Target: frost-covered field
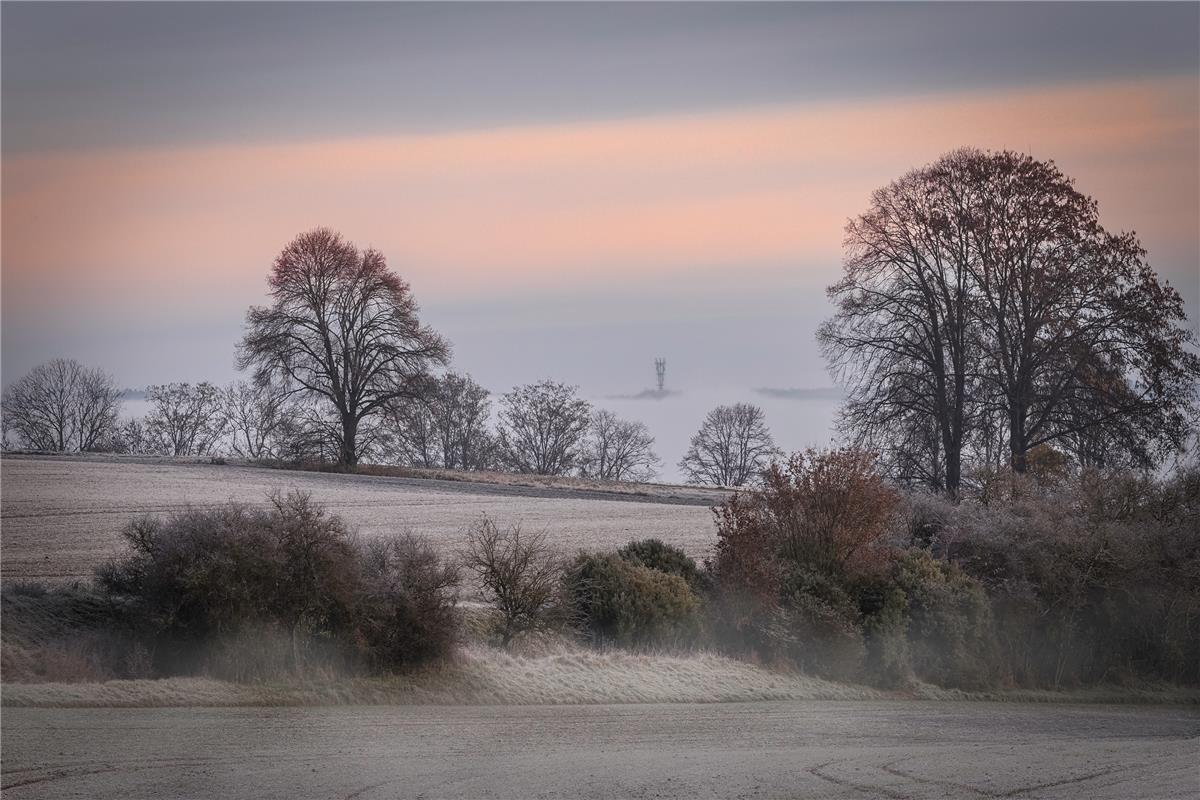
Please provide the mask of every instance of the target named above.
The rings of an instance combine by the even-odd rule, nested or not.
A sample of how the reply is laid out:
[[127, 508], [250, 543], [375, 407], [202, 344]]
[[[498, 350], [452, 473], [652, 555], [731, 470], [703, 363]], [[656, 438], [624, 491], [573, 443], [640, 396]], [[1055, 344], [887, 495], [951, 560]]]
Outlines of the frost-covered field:
[[4, 709], [3, 789], [5, 798], [147, 798], [152, 797], [297, 798], [702, 798], [1044, 798], [1165, 799], [1195, 797], [1198, 715], [1191, 709], [865, 700], [663, 705], [491, 706], [382, 706], [347, 708]]
[[685, 548], [693, 557], [704, 558], [714, 539], [712, 517], [704, 497], [631, 499], [580, 490], [284, 471], [240, 466], [23, 457], [0, 459], [0, 553], [2, 578], [69, 578], [90, 576], [95, 566], [121, 548], [120, 529], [136, 514], [169, 512], [189, 506], [210, 506], [231, 500], [261, 504], [272, 489], [308, 491], [329, 509], [351, 522], [364, 537], [408, 527], [431, 538], [448, 552], [459, 545], [465, 527], [485, 513], [501, 524], [519, 522], [527, 528], [548, 530], [553, 541], [564, 550], [617, 547], [634, 538], [656, 537]]

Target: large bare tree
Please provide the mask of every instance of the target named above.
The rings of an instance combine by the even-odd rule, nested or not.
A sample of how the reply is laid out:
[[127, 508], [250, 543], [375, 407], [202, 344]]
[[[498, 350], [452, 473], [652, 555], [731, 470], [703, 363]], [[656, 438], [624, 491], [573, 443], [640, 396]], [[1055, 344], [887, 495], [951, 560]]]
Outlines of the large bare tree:
[[247, 330], [238, 350], [238, 367], [253, 368], [258, 382], [281, 381], [292, 391], [322, 401], [337, 418], [338, 463], [352, 468], [357, 462], [359, 429], [364, 420], [380, 414], [388, 403], [416, 393], [416, 388], [428, 379], [430, 366], [447, 363], [450, 347], [439, 335], [419, 322], [417, 304], [407, 283], [389, 269], [382, 254], [372, 249], [361, 251], [331, 230], [320, 228], [300, 235], [278, 255], [268, 279], [273, 304], [266, 307], [252, 307], [247, 314]]
[[692, 438], [690, 445], [679, 465], [689, 483], [737, 487], [758, 482], [771, 461], [780, 454], [765, 423], [765, 414], [760, 407], [745, 403], [719, 406], [708, 413], [699, 430]]
[[26, 448], [53, 451], [94, 451], [108, 445], [116, 430], [122, 392], [116, 387], [112, 378], [101, 370], [88, 368], [71, 359], [55, 359], [37, 367], [17, 381], [4, 393], [3, 412], [6, 427], [14, 431]]
[[[913, 171], [872, 195], [871, 209], [846, 225], [844, 278], [828, 290], [838, 313], [821, 327], [817, 336], [834, 374], [847, 391], [840, 423], [860, 447], [887, 441], [895, 446], [885, 448], [885, 463], [919, 467], [931, 488], [957, 494], [961, 480], [961, 462], [969, 425], [968, 413], [970, 382], [978, 357], [971, 334], [970, 243], [972, 221], [969, 209], [974, 197], [969, 181], [962, 180], [964, 165], [952, 157], [930, 167]], [[924, 452], [914, 460], [906, 452], [916, 434]]]
[[818, 334], [834, 374], [848, 391], [841, 425], [859, 445], [878, 447], [899, 477], [915, 476], [936, 490], [959, 493], [964, 449], [976, 448], [987, 461], [995, 459], [997, 440], [1005, 439], [1006, 463], [1023, 472], [1027, 451], [1047, 443], [1071, 452], [1078, 463], [1127, 462], [1149, 464], [1154, 454], [1182, 446], [1193, 426], [1195, 389], [1200, 370], [1179, 293], [1159, 283], [1133, 234], [1110, 235], [1099, 224], [1096, 202], [1081, 194], [1054, 165], [1011, 152], [987, 153], [964, 148], [874, 193], [871, 209], [847, 226], [845, 276], [829, 290], [838, 310]]
[[964, 163], [964, 179], [973, 188], [971, 268], [983, 348], [984, 399], [1000, 411], [1006, 421], [1012, 467], [1024, 472], [1027, 452], [1045, 443], [1071, 451], [1081, 461], [1106, 459], [1096, 446], [1103, 442], [1111, 460], [1132, 460], [1148, 467], [1157, 452], [1182, 449], [1189, 431], [1195, 388], [1200, 369], [1181, 296], [1173, 288], [1160, 284], [1137, 237], [1133, 233], [1111, 234], [1100, 225], [1097, 202], [1079, 192], [1054, 164], [1011, 152], [987, 153], [967, 149], [950, 157]]
[[648, 481], [656, 476], [659, 459], [653, 450], [655, 440], [644, 423], [621, 419], [609, 410], [598, 410], [592, 414], [588, 429], [580, 466], [583, 476], [616, 481]]
[[503, 458], [509, 467], [519, 472], [546, 475], [567, 475], [579, 465], [584, 440], [592, 410], [588, 402], [578, 397], [576, 387], [548, 380], [543, 380], [534, 384], [518, 387], [502, 396], [501, 403], [499, 433]]

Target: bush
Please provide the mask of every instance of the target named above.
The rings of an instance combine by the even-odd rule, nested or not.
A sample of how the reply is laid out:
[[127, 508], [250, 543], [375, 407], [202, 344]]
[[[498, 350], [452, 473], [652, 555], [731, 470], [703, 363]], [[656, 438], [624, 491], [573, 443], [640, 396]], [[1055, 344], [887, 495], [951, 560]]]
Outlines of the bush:
[[784, 466], [774, 465], [768, 470], [762, 491], [739, 493], [717, 509], [717, 543], [714, 557], [708, 565], [713, 595], [711, 606], [715, 631], [722, 646], [763, 660], [788, 660], [839, 678], [858, 674], [863, 648], [861, 622], [854, 595], [847, 588], [852, 578], [876, 571], [892, 554], [885, 541], [898, 497], [874, 471], [874, 456], [853, 449], [795, 454]]
[[637, 648], [688, 645], [695, 642], [700, 632], [700, 600], [683, 578], [633, 563], [611, 554], [581, 554], [567, 571], [564, 580], [566, 592], [581, 629], [595, 644]]
[[626, 561], [683, 578], [693, 590], [699, 592], [705, 588], [704, 576], [693, 559], [680, 548], [667, 544], [656, 538], [651, 538], [638, 541], [633, 541], [618, 550], [618, 556]]
[[845, 680], [855, 679], [860, 671], [865, 650], [857, 601], [835, 577], [809, 566], [802, 566], [793, 570], [785, 581], [782, 599], [782, 609], [788, 625], [786, 656], [804, 671]]
[[923, 551], [911, 551], [903, 555], [893, 567], [892, 583], [903, 596], [907, 609], [907, 637], [912, 671], [921, 679], [944, 686], [964, 688], [978, 688], [992, 684], [999, 675], [999, 657], [990, 605], [982, 586], [956, 566], [936, 559]]
[[189, 510], [165, 519], [137, 518], [124, 532], [131, 553], [98, 570], [99, 585], [109, 596], [129, 602], [148, 640], [155, 641], [155, 667], [169, 674], [203, 671], [239, 679], [273, 675], [283, 669], [339, 668], [359, 663], [378, 669], [410, 665], [445, 654], [454, 638], [453, 591], [458, 576], [425, 544], [411, 535], [375, 540], [360, 548], [340, 517], [329, 515], [306, 494], [271, 495], [268, 509], [258, 509], [232, 503], [212, 510]]
[[1188, 469], [1161, 482], [1130, 473], [1088, 471], [1057, 484], [1014, 483], [1009, 491], [991, 493], [986, 503], [964, 503], [955, 509], [945, 548], [947, 557], [984, 585], [989, 597], [1003, 666], [1008, 678], [1020, 685], [1059, 688], [1100, 683], [1158, 680], [1200, 683], [1200, 536], [1200, 478]]
[[362, 550], [362, 587], [356, 615], [356, 629], [364, 644], [367, 658], [375, 669], [411, 666], [448, 656], [458, 634], [458, 618], [455, 607], [459, 575], [453, 565], [444, 563], [427, 541], [409, 532], [395, 537], [370, 540]]

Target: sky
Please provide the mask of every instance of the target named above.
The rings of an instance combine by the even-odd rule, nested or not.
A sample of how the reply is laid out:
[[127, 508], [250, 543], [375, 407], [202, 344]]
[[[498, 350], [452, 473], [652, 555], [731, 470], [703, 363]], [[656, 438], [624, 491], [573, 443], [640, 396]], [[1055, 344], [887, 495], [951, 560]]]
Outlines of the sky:
[[[578, 384], [585, 395], [650, 423], [670, 464], [712, 401], [762, 401], [781, 445], [792, 448], [827, 442], [836, 402], [823, 393], [763, 394], [756, 389], [819, 389], [830, 385], [813, 334], [831, 310], [823, 290], [839, 277], [844, 222], [867, 208], [871, 191], [957, 147], [1009, 148], [1054, 161], [1098, 202], [1107, 228], [1137, 231], [1158, 273], [1182, 292], [1195, 322], [1200, 304], [1200, 4], [458, 4], [4, 3], [1, 8], [2, 380], [6, 386], [37, 363], [61, 355], [108, 369], [121, 385], [234, 379], [233, 356], [247, 306], [266, 302], [265, 277], [275, 254], [300, 231], [325, 225], [380, 251], [413, 288], [425, 319], [454, 343], [454, 366], [496, 391], [546, 376]], [[654, 357], [665, 356], [677, 406], [613, 399], [652, 386]]]

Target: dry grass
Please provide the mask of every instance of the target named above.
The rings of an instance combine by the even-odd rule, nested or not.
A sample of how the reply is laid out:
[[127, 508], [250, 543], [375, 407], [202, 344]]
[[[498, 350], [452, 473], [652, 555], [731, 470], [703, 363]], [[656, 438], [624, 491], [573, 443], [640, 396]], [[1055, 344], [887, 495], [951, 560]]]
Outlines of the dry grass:
[[1200, 705], [1200, 691], [1173, 688], [1136, 690], [1098, 689], [1076, 692], [1001, 691], [968, 693], [924, 686], [907, 695], [842, 684], [796, 674], [782, 674], [709, 653], [680, 656], [603, 653], [563, 646], [558, 652], [523, 656], [481, 646], [468, 646], [454, 661], [410, 675], [336, 680], [283, 681], [242, 684], [199, 678], [175, 678], [156, 680], [120, 680], [86, 683], [4, 684], [0, 689], [3, 706], [49, 707], [312, 706], [337, 705], [527, 705], [745, 702], [767, 700], [869, 700], [906, 698], [945, 701], [994, 701], [1070, 703], [1156, 703], [1178, 705]]
[[68, 584], [51, 589], [35, 584], [8, 583], [0, 594], [0, 675], [5, 681], [36, 682], [54, 681], [61, 682], [95, 681], [147, 672], [144, 649], [133, 645], [130, 639], [113, 629], [114, 607], [84, 584]]
[[451, 662], [410, 675], [395, 677], [237, 684], [200, 678], [177, 678], [158, 680], [123, 680], [89, 683], [4, 684], [1, 691], [5, 706], [78, 707], [244, 706], [375, 704], [515, 705], [739, 702], [757, 700], [851, 700], [883, 697], [878, 691], [796, 675], [780, 674], [712, 654], [683, 656], [639, 655], [621, 652], [601, 653], [564, 646], [558, 653], [530, 656], [513, 655], [491, 648], [468, 646]]
[[[3, 593], [3, 680], [0, 695], [5, 706], [90, 707], [267, 706], [401, 704], [494, 705], [677, 703], [711, 703], [768, 700], [860, 700], [905, 697], [936, 700], [1005, 700], [1029, 702], [1124, 702], [1200, 704], [1200, 691], [1153, 687], [1137, 690], [1118, 688], [1066, 693], [1027, 691], [962, 692], [924, 685], [902, 695], [792, 673], [782, 673], [707, 652], [673, 655], [590, 650], [558, 636], [527, 637], [511, 652], [489, 646], [494, 613], [469, 603], [461, 606], [467, 640], [453, 659], [410, 674], [368, 678], [340, 678], [328, 675], [248, 683], [235, 683], [200, 677], [151, 680], [114, 680], [114, 641], [93, 642], [110, 611], [87, 587], [67, 587], [50, 591], [8, 586]], [[119, 663], [120, 672], [129, 673], [126, 663]]]

